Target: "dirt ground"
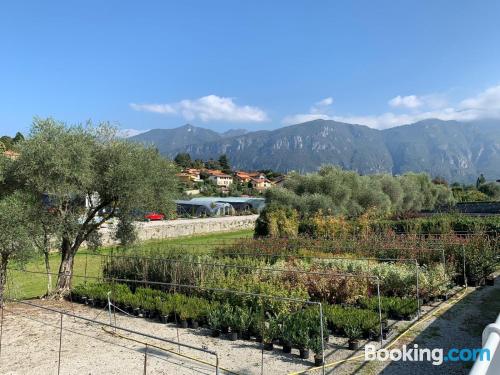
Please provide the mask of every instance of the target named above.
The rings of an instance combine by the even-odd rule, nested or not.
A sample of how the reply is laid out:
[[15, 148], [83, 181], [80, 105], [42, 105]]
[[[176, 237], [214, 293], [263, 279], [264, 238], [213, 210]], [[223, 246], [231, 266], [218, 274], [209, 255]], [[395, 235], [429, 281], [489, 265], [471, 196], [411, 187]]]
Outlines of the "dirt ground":
[[[146, 361], [146, 374], [214, 374], [215, 356], [180, 346], [180, 353], [186, 357], [177, 355], [179, 348], [176, 344], [178, 336], [180, 342], [216, 352], [219, 357], [220, 373], [255, 374], [284, 374], [307, 369], [313, 366], [313, 353], [308, 361], [298, 358], [298, 351], [294, 349], [291, 354], [282, 354], [281, 347], [277, 347], [271, 352], [261, 350], [261, 344], [254, 341], [240, 340], [232, 342], [224, 338], [211, 338], [208, 329], [177, 329], [174, 324], [163, 324], [116, 313], [116, 325], [122, 327], [163, 338], [171, 342], [166, 342], [126, 332], [117, 331], [121, 336], [111, 334], [112, 329], [71, 317], [63, 316], [60, 369], [60, 374], [143, 374]], [[56, 374], [58, 366], [61, 314], [17, 303], [12, 303], [5, 306], [0, 361], [0, 374]], [[109, 323], [109, 316], [106, 309], [92, 308], [84, 305], [50, 301], [35, 300], [30, 302], [39, 305], [67, 311], [80, 316], [98, 320], [104, 323]], [[349, 357], [354, 353], [347, 349], [346, 339], [330, 336], [330, 340], [325, 354], [327, 361]], [[192, 357], [210, 363], [206, 364], [187, 357]], [[142, 343], [148, 343], [147, 356], [145, 356], [146, 346]], [[158, 348], [169, 349], [169, 352]]]
[[[215, 355], [176, 345], [178, 341], [182, 343], [216, 352], [219, 360], [220, 374], [287, 374], [313, 368], [313, 355], [307, 360], [299, 359], [297, 350], [293, 350], [292, 354], [283, 354], [279, 345], [271, 352], [261, 351], [261, 344], [254, 341], [230, 341], [224, 338], [211, 338], [207, 329], [177, 329], [174, 324], [163, 324], [118, 313], [111, 317], [117, 326], [162, 338], [169, 342], [118, 330], [116, 336], [111, 328], [64, 315], [62, 337], [60, 331], [61, 314], [18, 303], [10, 303], [5, 306], [1, 341], [0, 374], [58, 374], [60, 336], [61, 345], [60, 374], [215, 374]], [[335, 364], [335, 362], [350, 359], [363, 355], [363, 350], [356, 352], [347, 350], [347, 339], [330, 336], [325, 353], [326, 363], [330, 364], [326, 369], [326, 374], [375, 374], [388, 372], [387, 364], [368, 363], [357, 360]], [[106, 309], [64, 302], [33, 300], [29, 303], [65, 311], [109, 324], [109, 315]], [[402, 322], [395, 326], [392, 339], [410, 323]], [[440, 318], [434, 318], [422, 325], [420, 332]], [[438, 301], [431, 306], [425, 306], [424, 312], [439, 306]], [[395, 369], [398, 374], [406, 374], [403, 368]], [[310, 372], [320, 374], [320, 370]]]

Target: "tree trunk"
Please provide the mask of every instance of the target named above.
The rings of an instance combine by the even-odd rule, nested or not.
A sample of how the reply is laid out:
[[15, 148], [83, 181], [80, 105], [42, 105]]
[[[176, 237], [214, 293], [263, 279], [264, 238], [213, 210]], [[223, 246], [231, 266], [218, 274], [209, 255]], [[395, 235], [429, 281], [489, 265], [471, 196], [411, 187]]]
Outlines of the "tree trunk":
[[60, 297], [64, 296], [70, 291], [71, 287], [72, 275], [73, 271], [74, 257], [79, 247], [76, 242], [72, 247], [70, 240], [64, 238], [62, 242], [61, 249], [61, 263], [59, 268], [58, 279], [55, 294]]
[[45, 265], [47, 276], [47, 295], [51, 295], [50, 294], [52, 290], [52, 279], [50, 263], [49, 254], [49, 250], [46, 248], [45, 252], [44, 250]]
[[7, 277], [7, 272], [8, 256], [3, 255], [1, 256], [0, 273], [0, 306], [4, 306], [4, 293]]

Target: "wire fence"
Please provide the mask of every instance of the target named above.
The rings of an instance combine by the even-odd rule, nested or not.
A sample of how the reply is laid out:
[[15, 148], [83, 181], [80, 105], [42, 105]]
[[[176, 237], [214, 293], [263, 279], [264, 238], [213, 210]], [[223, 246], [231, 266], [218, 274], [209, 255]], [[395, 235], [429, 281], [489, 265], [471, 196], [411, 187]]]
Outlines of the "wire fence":
[[[101, 373], [121, 373], [128, 372], [146, 374], [164, 374], [166, 369], [170, 370], [166, 373], [231, 374], [232, 372], [220, 368], [218, 355], [215, 351], [196, 347], [155, 335], [97, 320], [98, 316], [91, 317], [26, 301], [16, 301], [15, 306], [2, 308], [1, 330], [4, 334], [0, 338], [0, 365], [3, 373], [9, 372], [9, 365], [15, 368], [10, 359], [20, 351], [24, 353], [22, 372], [26, 372], [28, 368], [35, 367], [37, 373], [92, 373], [97, 370]], [[24, 332], [15, 332], [21, 326], [31, 333], [25, 337]], [[205, 359], [191, 355], [192, 351], [204, 354]], [[36, 337], [36, 350], [33, 346], [33, 337]], [[17, 345], [9, 345], [14, 341]]]

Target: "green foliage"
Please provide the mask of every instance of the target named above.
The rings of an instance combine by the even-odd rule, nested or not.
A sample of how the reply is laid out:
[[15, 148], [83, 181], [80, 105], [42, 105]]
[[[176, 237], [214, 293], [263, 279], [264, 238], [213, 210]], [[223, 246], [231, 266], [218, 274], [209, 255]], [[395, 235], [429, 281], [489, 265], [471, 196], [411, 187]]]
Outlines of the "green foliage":
[[[346, 336], [352, 335], [354, 329], [359, 332], [359, 336], [370, 337], [368, 336], [378, 334], [380, 329], [379, 326], [380, 322], [378, 312], [374, 311], [370, 308], [359, 308], [351, 307], [345, 308], [335, 305], [325, 305], [323, 310], [328, 327], [335, 333]], [[382, 317], [382, 320], [386, 319], [386, 314], [384, 313]]]
[[256, 227], [256, 234], [269, 236], [288, 235], [279, 231], [273, 220], [273, 213], [279, 220], [290, 217], [290, 212], [296, 212], [300, 214], [300, 225], [321, 212], [325, 215], [357, 218], [368, 214], [375, 217], [386, 217], [392, 214], [399, 214], [424, 210], [429, 210], [441, 205], [452, 204], [454, 200], [452, 192], [446, 185], [432, 183], [428, 175], [411, 173], [396, 177], [388, 175], [374, 175], [362, 176], [350, 171], [344, 171], [339, 168], [329, 166], [322, 168], [319, 172], [305, 175], [295, 174], [290, 174], [283, 187], [269, 189], [266, 193], [268, 208], [262, 212]]
[[133, 244], [137, 241], [137, 231], [133, 223], [133, 219], [128, 215], [122, 213], [119, 215], [119, 219], [117, 227], [115, 234], [115, 237], [119, 242], [121, 246], [127, 247]]
[[26, 261], [34, 252], [34, 248], [29, 227], [29, 219], [26, 215], [26, 211], [30, 208], [27, 197], [18, 192], [5, 196], [0, 196], [0, 304], [3, 304], [3, 294], [7, 279], [7, 266], [9, 261], [15, 261], [19, 263]]
[[344, 171], [339, 168], [329, 166], [322, 168], [319, 172], [305, 175], [293, 174], [287, 179], [283, 188], [271, 189], [267, 195], [269, 202], [279, 206], [292, 207], [299, 211], [301, 215], [307, 217], [321, 209], [325, 214], [341, 214], [350, 217], [357, 217], [369, 210], [374, 210], [379, 215], [431, 209], [439, 205], [453, 202], [452, 192], [445, 185], [433, 184], [428, 175], [410, 173], [397, 177], [386, 175], [376, 175], [362, 176], [350, 171]]
[[174, 160], [177, 165], [183, 168], [189, 168], [192, 166], [192, 162], [191, 157], [189, 153], [179, 153], [175, 156]]
[[[395, 297], [386, 297], [382, 296], [380, 299], [381, 305], [381, 311], [386, 314], [393, 319], [409, 319], [417, 313], [418, 309], [418, 304], [416, 299], [403, 298]], [[378, 297], [365, 297], [359, 300], [359, 304], [362, 308], [378, 312]]]
[[475, 189], [466, 189], [468, 190], [454, 188], [453, 193], [454, 197], [457, 202], [484, 202], [492, 200], [489, 196], [482, 192]]
[[480, 185], [478, 189], [480, 192], [488, 196], [491, 200], [495, 200], [496, 201], [500, 200], [500, 183], [496, 182], [488, 182], [490, 183], [485, 183]]
[[[66, 276], [59, 277], [58, 289], [66, 290], [69, 286], [69, 275], [71, 271], [71, 259], [84, 241], [90, 240], [99, 227], [120, 212], [130, 212], [134, 210], [156, 210], [169, 215], [173, 212], [175, 207], [172, 199], [177, 190], [177, 181], [175, 177], [175, 170], [172, 163], [162, 158], [155, 149], [117, 139], [113, 128], [106, 124], [95, 126], [89, 123], [85, 126], [69, 126], [51, 119], [35, 119], [29, 138], [19, 144], [20, 157], [13, 163], [17, 182], [16, 186], [37, 199], [43, 196], [47, 197], [47, 208], [53, 213], [52, 218], [59, 230], [58, 236], [61, 240], [61, 250], [63, 254], [62, 268]], [[85, 208], [85, 200], [91, 204]]]
[[218, 160], [220, 167], [223, 172], [227, 173], [231, 172], [231, 168], [229, 160], [226, 154], [221, 154]]
[[260, 235], [276, 237], [292, 237], [290, 238], [297, 237], [299, 225], [298, 214], [296, 210], [289, 208], [283, 208], [266, 208], [261, 214], [256, 223], [256, 233]]

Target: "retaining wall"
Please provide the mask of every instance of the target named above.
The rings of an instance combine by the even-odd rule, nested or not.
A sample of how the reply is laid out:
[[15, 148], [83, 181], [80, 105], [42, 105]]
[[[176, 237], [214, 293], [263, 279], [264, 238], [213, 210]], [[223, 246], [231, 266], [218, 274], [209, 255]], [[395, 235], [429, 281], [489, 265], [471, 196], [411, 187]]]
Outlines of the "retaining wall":
[[[196, 219], [184, 219], [160, 221], [148, 222], [138, 222], [135, 224], [139, 241], [155, 240], [188, 236], [218, 232], [226, 232], [253, 229], [255, 225], [258, 215], [247, 215], [243, 216], [232, 216]], [[114, 227], [111, 226], [100, 229], [103, 245], [111, 245], [118, 242], [113, 238], [114, 232]]]

